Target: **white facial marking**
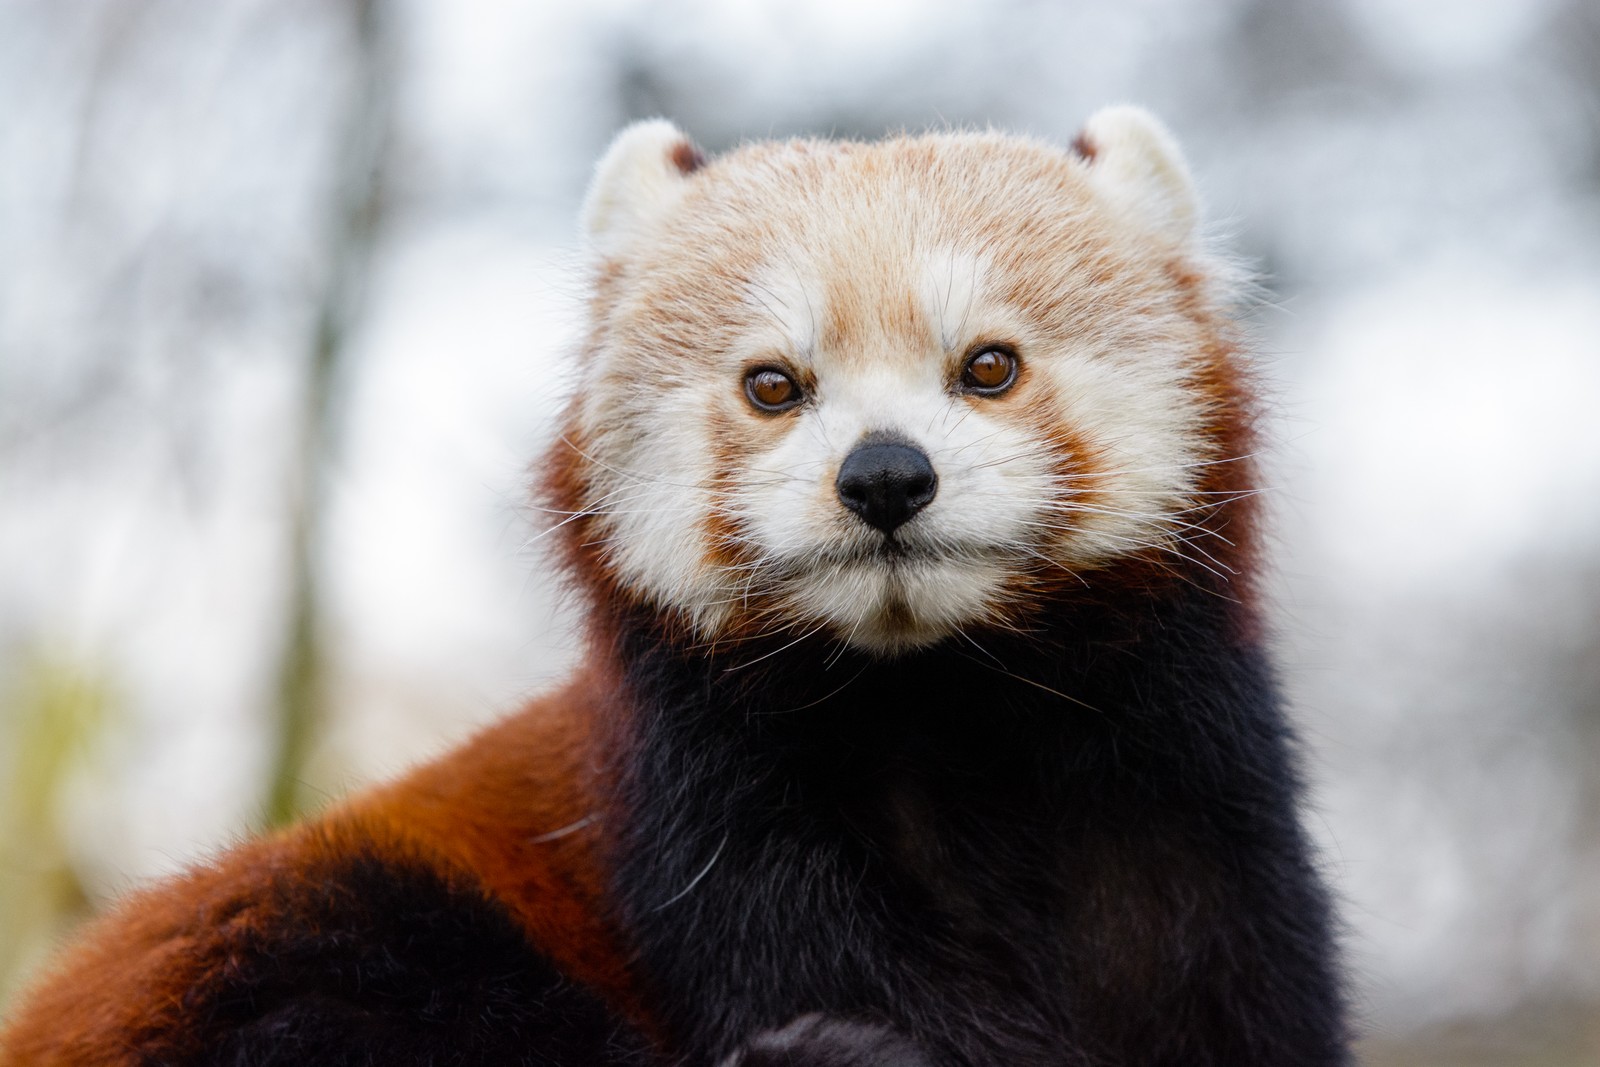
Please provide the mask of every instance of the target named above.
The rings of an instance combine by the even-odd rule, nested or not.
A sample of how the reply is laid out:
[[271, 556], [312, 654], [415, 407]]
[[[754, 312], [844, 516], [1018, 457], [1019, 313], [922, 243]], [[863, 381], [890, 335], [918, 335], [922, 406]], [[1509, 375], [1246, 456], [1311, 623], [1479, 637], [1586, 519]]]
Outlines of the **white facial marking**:
[[816, 347], [818, 326], [817, 309], [821, 301], [822, 284], [813, 276], [802, 276], [798, 263], [762, 270], [746, 284], [743, 299], [752, 311], [754, 323], [742, 339], [741, 354], [750, 360], [780, 352], [808, 360]]

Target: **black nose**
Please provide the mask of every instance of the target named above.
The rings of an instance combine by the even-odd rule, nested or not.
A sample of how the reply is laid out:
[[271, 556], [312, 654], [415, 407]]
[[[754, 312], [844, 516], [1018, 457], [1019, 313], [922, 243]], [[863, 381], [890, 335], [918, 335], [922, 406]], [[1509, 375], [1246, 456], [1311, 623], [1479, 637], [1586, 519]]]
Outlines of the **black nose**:
[[890, 533], [905, 523], [933, 499], [937, 489], [937, 476], [926, 454], [915, 446], [904, 443], [869, 439], [856, 446], [843, 461], [836, 482], [836, 491], [842, 503], [869, 524], [885, 533]]

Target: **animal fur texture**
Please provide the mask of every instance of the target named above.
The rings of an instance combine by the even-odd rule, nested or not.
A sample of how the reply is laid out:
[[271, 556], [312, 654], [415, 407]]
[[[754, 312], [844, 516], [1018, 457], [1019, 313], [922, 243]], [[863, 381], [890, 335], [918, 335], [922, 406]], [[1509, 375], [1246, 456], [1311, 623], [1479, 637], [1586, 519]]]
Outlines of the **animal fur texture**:
[[872, 143], [758, 142], [708, 161], [666, 121], [624, 130], [601, 163], [583, 212], [595, 274], [576, 392], [540, 475], [569, 579], [588, 609], [588, 656], [574, 680], [440, 759], [129, 898], [83, 936], [19, 1005], [0, 1037], [5, 1064], [494, 1064], [857, 1067], [1313, 1067], [1348, 1063], [1330, 907], [1300, 824], [1292, 742], [1264, 652], [1257, 593], [1256, 446], [1252, 381], [1233, 318], [1233, 272], [1199, 240], [1197, 198], [1179, 150], [1149, 114], [1125, 106], [1098, 112], [1069, 149], [996, 133], [938, 133]]

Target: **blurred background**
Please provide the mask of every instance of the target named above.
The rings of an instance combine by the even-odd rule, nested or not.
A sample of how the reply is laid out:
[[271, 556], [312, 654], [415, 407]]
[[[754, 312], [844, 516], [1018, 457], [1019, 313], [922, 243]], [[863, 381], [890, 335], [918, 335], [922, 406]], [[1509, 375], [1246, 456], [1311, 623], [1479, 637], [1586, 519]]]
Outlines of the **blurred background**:
[[1342, 900], [1369, 1065], [1600, 1065], [1600, 0], [1139, 0], [1105, 3], [811, 0], [807, 3], [295, 0], [0, 0], [0, 1003], [72, 925], [122, 890], [436, 751], [562, 673], [576, 650], [524, 490], [566, 388], [583, 287], [574, 218], [591, 164], [617, 127], [638, 116], [670, 115], [711, 150], [777, 134], [875, 137], [888, 130], [988, 124], [1065, 141], [1099, 104], [1131, 99], [1162, 113], [1188, 149], [1219, 233], [1259, 268], [1271, 295], [1252, 315], [1273, 397], [1279, 651], [1317, 791], [1312, 823]]

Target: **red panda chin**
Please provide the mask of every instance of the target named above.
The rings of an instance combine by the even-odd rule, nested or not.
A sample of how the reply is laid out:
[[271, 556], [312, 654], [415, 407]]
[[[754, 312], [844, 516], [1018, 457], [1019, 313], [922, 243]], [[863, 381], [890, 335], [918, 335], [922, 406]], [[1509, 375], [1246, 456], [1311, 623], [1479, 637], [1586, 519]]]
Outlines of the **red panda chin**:
[[830, 564], [796, 581], [788, 599], [796, 616], [794, 626], [825, 625], [832, 637], [862, 651], [881, 656], [891, 656], [930, 646], [968, 626], [994, 618], [1004, 575], [996, 567], [924, 554], [906, 556], [878, 555], [852, 563]]

